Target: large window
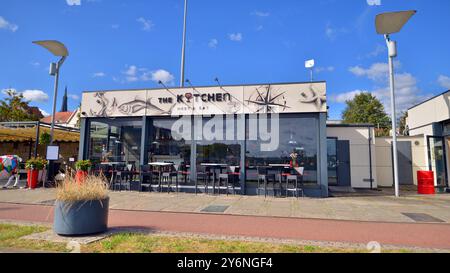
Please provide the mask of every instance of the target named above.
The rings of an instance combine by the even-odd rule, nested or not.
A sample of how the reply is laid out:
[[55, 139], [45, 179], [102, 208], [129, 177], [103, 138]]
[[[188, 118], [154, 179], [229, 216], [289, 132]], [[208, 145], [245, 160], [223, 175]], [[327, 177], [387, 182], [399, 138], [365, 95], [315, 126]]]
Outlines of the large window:
[[[318, 155], [319, 121], [317, 115], [285, 114], [287, 115], [279, 115], [278, 126], [274, 125], [277, 119], [267, 118], [267, 128], [270, 136], [278, 139], [271, 139], [272, 144], [264, 147], [264, 140], [247, 140], [246, 161], [247, 181], [254, 182], [257, 178], [257, 168], [260, 166], [268, 167], [272, 164], [291, 164], [292, 159], [290, 155], [297, 154], [296, 165], [304, 168], [304, 175], [303, 179], [304, 183], [317, 184], [318, 180], [317, 172], [318, 168]], [[251, 123], [255, 121], [258, 117], [250, 115], [247, 124], [247, 139], [255, 129], [251, 129]], [[261, 134], [261, 124], [258, 122], [258, 133]]]
[[89, 123], [89, 135], [88, 158], [95, 163], [115, 162], [122, 163], [131, 164], [138, 168], [140, 160], [140, 153], [142, 125], [141, 119], [104, 119], [100, 120], [94, 120]]
[[197, 163], [198, 169], [203, 163], [222, 164], [232, 167], [239, 167], [241, 158], [241, 145], [242, 141], [237, 138], [239, 125], [235, 116], [217, 116], [209, 118], [205, 117], [200, 121], [196, 121], [202, 124], [197, 124], [194, 128], [197, 132], [202, 129], [202, 134], [198, 137], [196, 142], [197, 148]]
[[148, 160], [150, 162], [172, 162], [184, 169], [186, 173], [190, 166], [191, 148], [191, 143], [190, 138], [184, 137], [180, 134], [178, 132], [174, 127], [175, 122], [177, 122], [178, 118], [150, 118], [149, 140], [147, 144]]

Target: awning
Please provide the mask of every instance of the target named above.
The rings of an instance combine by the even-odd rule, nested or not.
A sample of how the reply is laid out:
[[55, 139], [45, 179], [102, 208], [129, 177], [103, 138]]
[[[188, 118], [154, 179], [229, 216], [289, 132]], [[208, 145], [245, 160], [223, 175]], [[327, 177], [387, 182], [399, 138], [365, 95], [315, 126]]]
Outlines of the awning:
[[[26, 123], [5, 123], [0, 125], [0, 142], [25, 142], [36, 141], [36, 136], [38, 128], [38, 124]], [[78, 130], [70, 128], [55, 127], [54, 132], [54, 138], [55, 142], [79, 142], [80, 134]], [[48, 124], [39, 124], [39, 136], [45, 132], [50, 134], [50, 129]]]

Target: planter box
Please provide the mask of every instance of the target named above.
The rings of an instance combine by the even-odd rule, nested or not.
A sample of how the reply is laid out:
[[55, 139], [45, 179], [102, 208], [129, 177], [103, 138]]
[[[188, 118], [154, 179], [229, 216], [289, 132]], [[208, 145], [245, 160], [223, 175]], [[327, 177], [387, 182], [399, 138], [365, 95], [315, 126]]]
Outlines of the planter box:
[[107, 231], [109, 204], [109, 198], [99, 201], [87, 201], [71, 203], [57, 201], [55, 206], [54, 217], [54, 230], [58, 235], [67, 236], [75, 236], [95, 234], [101, 233]]

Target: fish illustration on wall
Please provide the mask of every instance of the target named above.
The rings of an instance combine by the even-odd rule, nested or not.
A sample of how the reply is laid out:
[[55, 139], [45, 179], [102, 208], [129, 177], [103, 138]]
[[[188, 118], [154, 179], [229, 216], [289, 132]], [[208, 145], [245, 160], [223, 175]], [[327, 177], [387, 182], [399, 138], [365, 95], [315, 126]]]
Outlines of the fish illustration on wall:
[[323, 104], [327, 102], [326, 97], [322, 92], [315, 90], [313, 85], [311, 84], [309, 87], [309, 91], [311, 92], [304, 91], [300, 93], [301, 99], [300, 97], [300, 102], [305, 103], [315, 103], [317, 107], [319, 110], [321, 109]]
[[139, 99], [137, 96], [134, 100], [118, 105], [116, 98], [110, 99], [105, 96], [105, 92], [99, 92], [94, 94], [94, 97], [97, 98], [96, 103], [100, 105], [100, 110], [96, 111], [90, 110], [91, 116], [98, 117], [104, 117], [111, 116], [118, 111], [122, 114], [127, 115], [133, 115], [143, 110], [151, 111], [158, 115], [168, 115], [172, 114], [172, 111], [175, 106], [175, 104], [167, 111], [162, 109], [154, 104], [152, 101], [153, 97], [147, 100]]

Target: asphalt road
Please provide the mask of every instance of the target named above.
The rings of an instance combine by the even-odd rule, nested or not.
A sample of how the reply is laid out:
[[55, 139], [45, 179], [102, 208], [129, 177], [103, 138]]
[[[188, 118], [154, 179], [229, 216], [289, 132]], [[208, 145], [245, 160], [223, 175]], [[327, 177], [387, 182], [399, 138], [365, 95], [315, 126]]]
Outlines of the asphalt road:
[[[224, 215], [212, 214], [178, 213], [110, 210], [109, 221], [109, 227], [135, 228], [169, 232], [196, 233], [214, 235], [258, 237], [280, 239], [315, 241], [366, 244], [375, 240], [381, 244], [405, 247], [411, 247], [445, 249], [450, 249], [450, 224], [406, 223], [393, 223], [346, 221], [290, 218]], [[5, 220], [30, 222], [49, 223], [53, 222], [53, 207], [38, 205], [23, 205], [0, 203], [0, 219]]]

